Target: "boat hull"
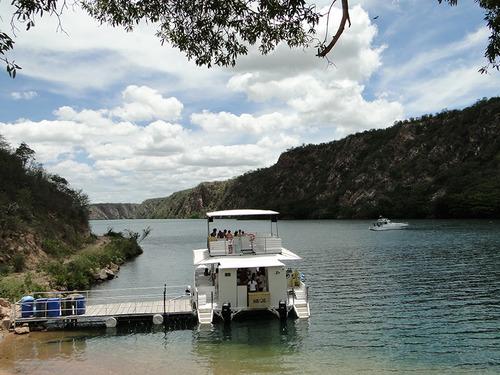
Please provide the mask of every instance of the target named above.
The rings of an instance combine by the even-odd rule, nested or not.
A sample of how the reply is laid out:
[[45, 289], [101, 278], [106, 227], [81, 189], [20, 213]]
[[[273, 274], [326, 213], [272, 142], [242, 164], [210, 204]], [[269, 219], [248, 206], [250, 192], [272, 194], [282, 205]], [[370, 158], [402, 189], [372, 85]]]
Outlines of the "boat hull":
[[378, 231], [397, 230], [406, 229], [408, 226], [408, 224], [404, 223], [388, 223], [390, 224], [386, 224], [378, 226], [375, 225], [368, 228], [373, 231]]

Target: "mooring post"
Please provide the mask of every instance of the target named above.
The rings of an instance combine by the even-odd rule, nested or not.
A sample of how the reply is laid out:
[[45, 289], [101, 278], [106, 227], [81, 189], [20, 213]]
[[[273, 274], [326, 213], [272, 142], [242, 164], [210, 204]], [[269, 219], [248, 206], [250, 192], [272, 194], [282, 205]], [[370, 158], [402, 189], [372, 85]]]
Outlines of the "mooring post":
[[164, 317], [166, 314], [166, 296], [167, 286], [165, 282], [164, 286], [163, 299], [163, 305]]

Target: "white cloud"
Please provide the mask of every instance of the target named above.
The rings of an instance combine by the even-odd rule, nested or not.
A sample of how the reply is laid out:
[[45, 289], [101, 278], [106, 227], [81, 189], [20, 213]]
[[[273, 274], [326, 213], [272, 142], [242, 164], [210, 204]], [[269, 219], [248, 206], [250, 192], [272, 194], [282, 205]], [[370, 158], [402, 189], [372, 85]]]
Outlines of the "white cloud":
[[299, 122], [297, 116], [292, 114], [286, 115], [276, 112], [265, 114], [260, 116], [256, 116], [249, 114], [236, 115], [231, 113], [225, 112], [213, 113], [208, 111], [204, 111], [200, 113], [195, 113], [191, 115], [191, 122], [200, 126], [205, 132], [216, 134], [220, 134], [227, 138], [227, 133], [231, 136], [238, 137], [242, 135], [256, 135], [284, 130], [298, 125]]
[[[478, 73], [477, 65], [456, 68], [443, 75], [414, 84], [406, 90], [406, 94], [410, 101], [407, 106], [409, 110], [417, 113], [422, 111], [429, 112], [439, 111], [445, 108], [453, 108], [457, 106], [461, 106], [470, 105], [470, 98], [481, 98], [486, 90], [490, 90], [493, 94], [497, 93], [500, 86], [500, 75], [487, 75]], [[452, 102], [454, 107], [449, 107]]]
[[90, 181], [95, 180], [96, 176], [92, 167], [85, 163], [80, 163], [70, 159], [68, 159], [55, 164], [50, 167], [51, 172], [58, 174], [64, 177], [72, 182], [72, 184], [81, 185]]
[[496, 74], [481, 75], [478, 70], [482, 65], [481, 58], [489, 33], [486, 27], [482, 26], [458, 39], [420, 52], [400, 63], [396, 66], [387, 66], [382, 71], [382, 78], [379, 84], [380, 95], [388, 99], [395, 99], [404, 104], [408, 114], [417, 115], [438, 111], [444, 108], [454, 108], [464, 106], [471, 103], [480, 97], [497, 95], [500, 84], [500, 76]]
[[[250, 99], [257, 101], [266, 101], [277, 99], [284, 103], [293, 111], [285, 116], [277, 112], [274, 117], [281, 120], [276, 122], [275, 128], [280, 129], [292, 128], [296, 131], [307, 127], [332, 129], [331, 137], [337, 139], [352, 133], [372, 128], [382, 128], [390, 125], [397, 119], [401, 119], [403, 115], [403, 108], [399, 103], [381, 99], [367, 102], [362, 95], [364, 87], [355, 81], [349, 80], [332, 80], [326, 81], [310, 75], [298, 75], [280, 80], [262, 81], [253, 80], [250, 74], [232, 77], [227, 86], [235, 90], [245, 92]], [[224, 129], [236, 130], [245, 127], [256, 132], [266, 131], [270, 127], [262, 119], [247, 115], [236, 116], [225, 113], [215, 114], [205, 113], [197, 116], [203, 117], [203, 121], [198, 118], [192, 118], [193, 123], [199, 123], [206, 129], [220, 126]]]
[[112, 110], [111, 113], [116, 116], [128, 121], [146, 121], [155, 119], [170, 120], [174, 120], [179, 119], [184, 105], [177, 99], [173, 97], [165, 98], [155, 90], [145, 86], [140, 86], [130, 85], [124, 90], [122, 94], [125, 104]]
[[[54, 119], [38, 121], [20, 120], [9, 123], [0, 123], [0, 132], [14, 146], [24, 141], [37, 152], [37, 160], [43, 163], [49, 172], [59, 174], [67, 178], [72, 185], [87, 192], [93, 201], [140, 201], [151, 196], [163, 196], [181, 188], [193, 186], [203, 180], [221, 180], [243, 173], [249, 169], [269, 165], [275, 161], [283, 149], [298, 144], [298, 138], [280, 133], [287, 125], [279, 114], [236, 116], [230, 113], [220, 114], [203, 113], [193, 114], [193, 119], [198, 119], [200, 126], [197, 130], [191, 130], [178, 123], [156, 120], [143, 124], [145, 116], [135, 116], [142, 122], [122, 121], [116, 115], [116, 108], [86, 109], [78, 110], [69, 106], [63, 106], [53, 111]], [[139, 104], [148, 106], [155, 112], [150, 117], [174, 117], [183, 105], [176, 99], [166, 101], [158, 92], [148, 87], [129, 86], [123, 92], [123, 106]], [[241, 138], [231, 136], [235, 131]], [[252, 128], [259, 122], [259, 126]]]
[[38, 93], [35, 91], [33, 91], [29, 90], [31, 91], [26, 91], [20, 92], [16, 91], [11, 93], [11, 98], [15, 100], [30, 100], [38, 96]]

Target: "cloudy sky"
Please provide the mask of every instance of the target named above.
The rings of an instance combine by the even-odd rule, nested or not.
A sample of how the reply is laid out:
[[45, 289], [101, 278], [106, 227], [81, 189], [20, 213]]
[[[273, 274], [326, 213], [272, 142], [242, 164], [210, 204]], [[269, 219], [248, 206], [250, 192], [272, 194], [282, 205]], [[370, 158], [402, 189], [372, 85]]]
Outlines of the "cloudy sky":
[[[15, 81], [0, 73], [0, 132], [14, 147], [23, 141], [37, 152], [37, 158], [48, 171], [67, 177], [73, 187], [84, 189], [93, 202], [139, 202], [147, 198], [166, 196], [173, 192], [194, 186], [200, 182], [226, 179], [254, 169], [274, 164], [282, 151], [297, 145], [332, 141], [362, 130], [392, 126], [395, 120], [470, 105], [480, 98], [499, 95], [500, 75], [497, 71], [484, 76], [477, 72], [486, 62], [483, 56], [488, 36], [481, 9], [472, 1], [460, 2], [459, 6], [438, 5], [437, 0], [352, 0], [351, 24], [330, 56], [331, 64], [314, 56], [314, 50], [291, 50], [282, 45], [269, 56], [261, 56], [253, 51], [233, 68], [199, 68], [170, 46], [161, 46], [151, 25], [141, 25], [132, 33], [99, 25], [78, 9], [68, 9], [61, 19], [65, 32], [58, 32], [56, 19], [42, 19], [30, 32], [18, 31], [14, 59], [23, 67]], [[0, 1], [0, 30], [9, 31], [10, 1]], [[340, 9], [334, 9], [332, 22], [339, 17]]]

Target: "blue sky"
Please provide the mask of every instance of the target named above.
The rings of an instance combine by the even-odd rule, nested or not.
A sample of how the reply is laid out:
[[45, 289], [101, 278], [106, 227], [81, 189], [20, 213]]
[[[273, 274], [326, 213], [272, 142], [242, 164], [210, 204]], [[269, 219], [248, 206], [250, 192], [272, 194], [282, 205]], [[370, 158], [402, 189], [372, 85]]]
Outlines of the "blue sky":
[[[62, 21], [66, 33], [56, 32], [57, 22], [45, 17], [30, 32], [18, 31], [13, 57], [23, 68], [14, 81], [5, 74], [0, 74], [0, 131], [14, 146], [25, 140], [37, 153], [39, 159], [50, 172], [61, 174], [74, 186], [87, 192], [93, 202], [138, 202], [151, 197], [166, 196], [175, 191], [193, 186], [202, 181], [227, 179], [253, 169], [272, 165], [284, 150], [305, 143], [328, 142], [365, 129], [389, 127], [398, 119], [470, 105], [480, 98], [499, 95], [500, 75], [496, 70], [482, 76], [477, 70], [487, 63], [483, 55], [489, 33], [484, 24], [482, 11], [474, 1], [464, 2], [454, 7], [431, 0], [352, 0], [351, 5], [352, 24], [330, 56], [333, 66], [314, 56], [314, 50], [291, 50], [282, 45], [269, 56], [260, 56], [254, 49], [233, 68], [211, 68], [197, 67], [176, 50], [159, 44], [152, 25], [141, 25], [132, 33], [99, 25], [77, 9], [65, 11]], [[10, 4], [0, 1], [1, 14], [9, 14]], [[8, 18], [3, 18], [0, 29], [9, 31]], [[332, 23], [339, 19], [340, 9], [334, 9]], [[322, 23], [318, 35], [322, 38], [324, 30]]]

